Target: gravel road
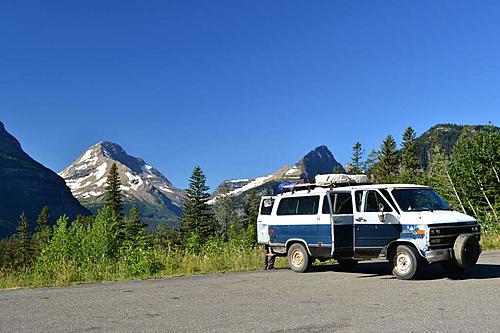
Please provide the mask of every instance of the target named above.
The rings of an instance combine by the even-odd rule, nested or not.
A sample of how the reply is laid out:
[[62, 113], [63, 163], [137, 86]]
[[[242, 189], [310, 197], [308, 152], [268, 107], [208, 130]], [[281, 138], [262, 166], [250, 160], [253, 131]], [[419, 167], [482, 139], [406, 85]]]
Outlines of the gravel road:
[[381, 262], [365, 262], [350, 270], [343, 270], [336, 265], [318, 267], [311, 273], [298, 274], [285, 269], [244, 273], [234, 273], [155, 280], [109, 283], [60, 288], [25, 289], [0, 291], [0, 332], [83, 332], [87, 331], [108, 332], [469, 332], [473, 331], [500, 332], [500, 251], [490, 251], [482, 254], [478, 265], [469, 271], [460, 279], [446, 278], [438, 265], [429, 267], [417, 281], [401, 281], [392, 277], [388, 264]]

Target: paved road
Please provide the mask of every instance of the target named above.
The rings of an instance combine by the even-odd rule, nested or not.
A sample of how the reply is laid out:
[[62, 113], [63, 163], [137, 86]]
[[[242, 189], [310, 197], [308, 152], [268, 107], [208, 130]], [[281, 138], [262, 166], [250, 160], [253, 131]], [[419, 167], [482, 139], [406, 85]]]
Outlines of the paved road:
[[297, 274], [285, 269], [263, 272], [237, 273], [156, 280], [88, 285], [75, 287], [13, 290], [0, 292], [0, 332], [81, 332], [86, 331], [109, 332], [327, 332], [467, 332], [475, 331], [500, 332], [500, 251], [483, 253], [479, 264], [460, 280], [445, 278], [439, 266], [429, 268], [419, 281], [401, 281], [391, 277], [388, 264], [377, 262], [363, 263], [351, 271], [343, 271], [336, 265], [322, 267], [311, 273]]

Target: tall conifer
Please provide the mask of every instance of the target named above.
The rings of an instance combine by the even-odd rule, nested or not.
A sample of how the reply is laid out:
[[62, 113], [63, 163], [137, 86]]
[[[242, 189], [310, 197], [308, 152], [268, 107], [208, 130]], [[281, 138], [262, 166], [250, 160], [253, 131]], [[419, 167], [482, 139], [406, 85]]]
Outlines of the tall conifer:
[[206, 177], [200, 167], [196, 166], [193, 171], [192, 175], [189, 182], [189, 188], [186, 190], [187, 194], [187, 200], [183, 206], [183, 212], [181, 230], [185, 238], [189, 237], [193, 233], [197, 233], [202, 241], [206, 240], [209, 236], [213, 235], [215, 231], [213, 217], [210, 211], [210, 208], [207, 202], [210, 196], [208, 192], [209, 188], [206, 184]]

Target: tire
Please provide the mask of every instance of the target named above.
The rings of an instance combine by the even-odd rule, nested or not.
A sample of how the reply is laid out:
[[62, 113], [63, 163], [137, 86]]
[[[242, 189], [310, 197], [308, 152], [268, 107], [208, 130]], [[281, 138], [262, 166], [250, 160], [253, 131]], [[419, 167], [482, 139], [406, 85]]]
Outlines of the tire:
[[312, 261], [305, 247], [300, 243], [295, 243], [290, 246], [288, 253], [288, 264], [292, 271], [301, 273], [306, 271], [312, 266]]
[[457, 265], [454, 260], [451, 260], [443, 262], [442, 261], [441, 265], [446, 274], [450, 276], [458, 276], [462, 274], [465, 270], [465, 268], [463, 268]]
[[420, 262], [418, 255], [412, 246], [404, 245], [399, 245], [396, 250], [395, 254], [392, 261], [393, 267], [393, 275], [402, 280], [408, 280], [414, 278], [419, 270]]
[[475, 236], [470, 234], [460, 234], [455, 241], [453, 249], [455, 261], [456, 265], [461, 268], [465, 269], [472, 266], [477, 263], [479, 256], [481, 252], [481, 248], [479, 242]]
[[353, 259], [337, 259], [338, 264], [342, 267], [345, 268], [349, 268], [354, 266], [358, 264], [358, 261]]

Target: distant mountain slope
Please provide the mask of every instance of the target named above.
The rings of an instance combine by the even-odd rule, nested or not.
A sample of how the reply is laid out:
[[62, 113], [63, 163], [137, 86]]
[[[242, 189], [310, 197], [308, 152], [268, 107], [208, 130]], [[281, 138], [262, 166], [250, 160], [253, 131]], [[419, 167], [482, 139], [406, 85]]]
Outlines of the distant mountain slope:
[[333, 173], [335, 169], [345, 173], [343, 166], [337, 162], [328, 147], [321, 145], [312, 150], [292, 166], [286, 165], [270, 175], [255, 178], [241, 179], [232, 179], [224, 181], [214, 192], [209, 203], [213, 204], [216, 198], [221, 192], [224, 185], [228, 187], [230, 195], [246, 197], [247, 193], [254, 192], [261, 194], [271, 194], [276, 188], [281, 181], [290, 180], [297, 180], [301, 179], [307, 181], [312, 181], [317, 174]]
[[91, 147], [86, 151], [73, 163], [60, 173], [75, 196], [81, 203], [92, 211], [95, 211], [103, 205], [107, 176], [112, 164], [116, 162], [121, 180], [121, 190], [125, 197], [125, 209], [128, 210], [133, 204], [139, 209], [141, 216], [147, 224], [155, 224], [162, 220], [171, 225], [178, 225], [178, 217], [182, 214], [181, 207], [185, 197], [184, 191], [174, 187], [170, 181], [157, 170], [142, 159], [128, 155], [122, 147], [114, 143], [103, 141]]
[[28, 154], [24, 152], [18, 140], [7, 132], [2, 122], [0, 122], [0, 179], [1, 183], [0, 190], [0, 238], [12, 233], [15, 229], [19, 215], [23, 210], [30, 220], [30, 230], [33, 232], [37, 217], [44, 205], [48, 205], [53, 219], [65, 214], [72, 218], [79, 214], [84, 215], [90, 214], [88, 210], [81, 206], [79, 202], [74, 198], [63, 179], [54, 172], [31, 158]]
[[453, 148], [460, 135], [461, 135], [465, 128], [468, 128], [474, 130], [480, 130], [486, 126], [480, 125], [467, 125], [445, 124], [437, 124], [425, 132], [416, 139], [417, 149], [419, 155], [424, 169], [427, 169], [429, 152], [433, 143], [437, 143], [444, 151], [448, 156], [451, 155]]

